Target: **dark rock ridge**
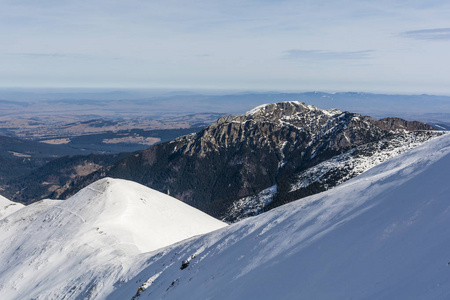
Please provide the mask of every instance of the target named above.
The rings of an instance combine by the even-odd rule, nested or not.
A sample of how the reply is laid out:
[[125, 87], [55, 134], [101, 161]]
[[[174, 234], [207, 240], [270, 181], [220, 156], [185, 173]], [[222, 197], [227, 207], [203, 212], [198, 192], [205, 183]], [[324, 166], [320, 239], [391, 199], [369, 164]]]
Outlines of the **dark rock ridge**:
[[372, 122], [383, 130], [399, 132], [406, 131], [415, 131], [426, 130], [424, 131], [432, 130], [436, 130], [435, 128], [427, 124], [422, 123], [417, 121], [408, 121], [398, 118], [392, 117], [388, 117], [390, 118], [386, 118], [376, 121]]
[[357, 146], [376, 141], [405, 130], [427, 130], [433, 128], [418, 122], [408, 122], [400, 119], [376, 120], [358, 114], [336, 110], [322, 110], [313, 106], [298, 102], [282, 102], [259, 106], [243, 115], [222, 117], [214, 123], [197, 133], [181, 137], [169, 142], [156, 145], [82, 178], [73, 181], [61, 197], [67, 197], [88, 184], [102, 177], [107, 176], [132, 180], [167, 193], [216, 217], [223, 217], [226, 210], [235, 200], [255, 194], [275, 184], [281, 186], [295, 174], [337, 155], [341, 154]]

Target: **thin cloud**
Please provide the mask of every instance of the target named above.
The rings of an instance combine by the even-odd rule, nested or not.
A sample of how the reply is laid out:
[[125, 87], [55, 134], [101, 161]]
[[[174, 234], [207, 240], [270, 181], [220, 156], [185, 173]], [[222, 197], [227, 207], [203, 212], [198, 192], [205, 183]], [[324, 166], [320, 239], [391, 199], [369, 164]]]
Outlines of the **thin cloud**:
[[94, 57], [92, 55], [76, 54], [72, 54], [52, 53], [8, 53], [8, 55], [35, 58], [85, 58], [83, 59], [88, 58]]
[[421, 40], [450, 40], [450, 28], [437, 28], [433, 29], [430, 29], [418, 30], [402, 32], [400, 35], [404, 37], [416, 39]]
[[88, 61], [97, 60], [124, 60], [143, 61], [147, 61], [147, 59], [140, 59], [135, 57], [129, 58], [131, 57], [119, 56], [106, 56], [102, 55], [70, 53], [7, 53], [3, 55], [19, 57], [37, 59], [61, 59], [74, 60], [72, 59], [81, 60], [90, 60]]
[[327, 61], [336, 60], [362, 60], [371, 59], [372, 57], [373, 50], [353, 51], [335, 51], [313, 50], [308, 50], [290, 49], [292, 50], [285, 51], [284, 58], [294, 60], [309, 60], [318, 61], [329, 60]]

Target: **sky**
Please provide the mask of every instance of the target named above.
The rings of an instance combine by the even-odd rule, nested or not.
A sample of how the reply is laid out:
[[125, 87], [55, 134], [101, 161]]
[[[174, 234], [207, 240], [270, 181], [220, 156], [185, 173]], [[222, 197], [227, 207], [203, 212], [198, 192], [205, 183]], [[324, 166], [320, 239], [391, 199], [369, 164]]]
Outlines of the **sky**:
[[350, 0], [294, 1], [261, 0], [195, 1], [169, 0], [163, 1], [69, 0], [0, 0], [0, 87], [75, 87], [217, 89], [289, 91], [357, 91], [372, 92], [450, 94], [450, 1], [434, 0], [398, 0], [356, 1]]

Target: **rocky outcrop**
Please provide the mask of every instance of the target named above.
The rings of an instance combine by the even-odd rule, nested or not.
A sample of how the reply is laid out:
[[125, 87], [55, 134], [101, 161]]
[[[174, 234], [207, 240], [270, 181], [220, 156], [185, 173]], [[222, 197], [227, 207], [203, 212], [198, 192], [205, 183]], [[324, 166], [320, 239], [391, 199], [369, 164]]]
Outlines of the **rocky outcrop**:
[[407, 121], [399, 118], [392, 117], [386, 118], [378, 120], [373, 123], [384, 130], [389, 131], [399, 132], [410, 131], [421, 131], [436, 130], [435, 128], [427, 124], [422, 123], [417, 121]]

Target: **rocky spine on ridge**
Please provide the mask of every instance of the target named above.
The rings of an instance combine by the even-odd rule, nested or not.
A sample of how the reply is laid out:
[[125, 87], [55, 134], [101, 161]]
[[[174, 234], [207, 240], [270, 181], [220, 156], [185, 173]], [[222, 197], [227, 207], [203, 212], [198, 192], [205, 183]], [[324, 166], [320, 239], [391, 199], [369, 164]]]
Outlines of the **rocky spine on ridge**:
[[391, 117], [387, 118], [381, 119], [377, 121], [373, 121], [373, 123], [379, 127], [384, 130], [391, 131], [408, 131], [431, 130], [436, 130], [435, 128], [427, 124], [422, 123], [417, 121], [408, 121], [398, 118]]

